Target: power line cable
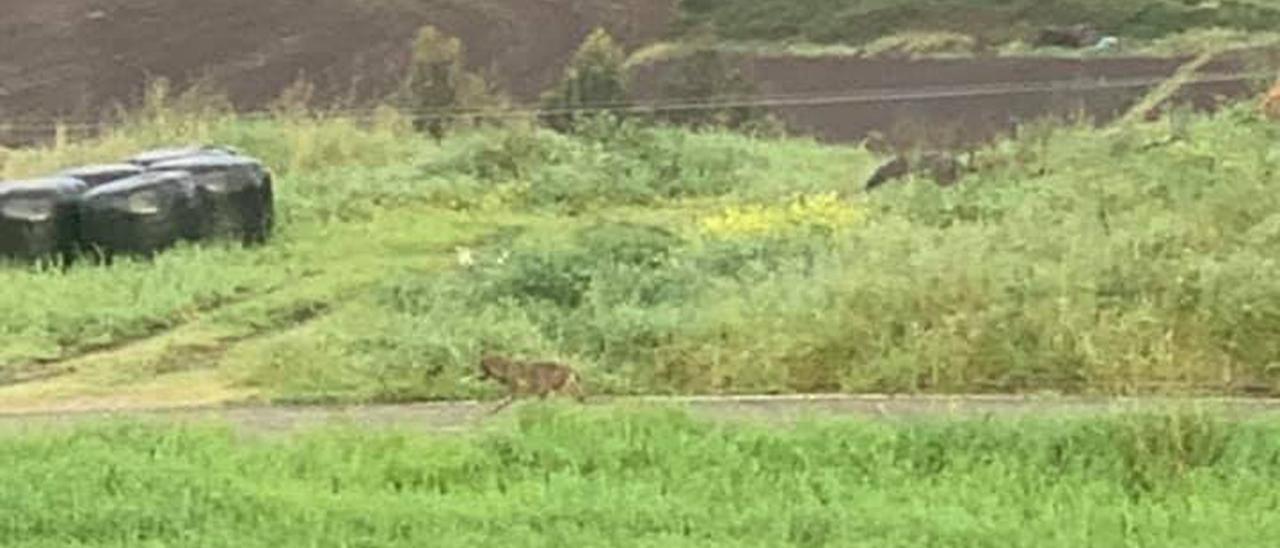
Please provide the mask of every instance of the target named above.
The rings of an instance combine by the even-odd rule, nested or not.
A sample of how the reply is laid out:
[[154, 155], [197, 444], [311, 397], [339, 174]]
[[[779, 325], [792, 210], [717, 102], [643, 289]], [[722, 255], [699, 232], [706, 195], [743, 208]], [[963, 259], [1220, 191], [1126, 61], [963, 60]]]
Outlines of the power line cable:
[[[626, 103], [600, 103], [558, 108], [543, 108], [530, 104], [508, 107], [395, 110], [413, 121], [429, 121], [467, 119], [487, 119], [491, 120], [593, 113], [649, 114], [669, 112], [711, 111], [729, 108], [810, 107], [865, 103], [881, 103], [1016, 95], [1032, 93], [1077, 93], [1154, 86], [1169, 80], [1168, 76], [1153, 77], [1097, 78], [1078, 77], [1071, 79], [1028, 82], [1005, 82], [980, 84], [869, 88], [836, 93], [830, 91], [703, 98], [662, 98], [658, 100]], [[0, 131], [33, 132], [93, 130], [121, 125], [125, 122], [94, 121], [62, 122], [49, 120], [16, 124], [0, 124]], [[1275, 76], [1269, 72], [1201, 73], [1185, 81], [1184, 86], [1240, 82]], [[380, 107], [318, 111], [318, 117], [351, 120], [376, 117], [381, 111]], [[235, 117], [249, 120], [270, 118], [276, 114], [268, 109], [235, 113]]]

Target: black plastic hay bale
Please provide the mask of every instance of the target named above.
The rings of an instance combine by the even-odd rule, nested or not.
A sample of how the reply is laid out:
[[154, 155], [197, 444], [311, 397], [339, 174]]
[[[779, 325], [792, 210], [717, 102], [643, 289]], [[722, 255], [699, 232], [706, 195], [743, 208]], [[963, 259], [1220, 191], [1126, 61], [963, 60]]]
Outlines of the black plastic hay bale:
[[258, 160], [246, 156], [234, 155], [201, 155], [154, 164], [150, 170], [158, 172], [173, 171], [190, 173], [210, 210], [210, 234], [217, 237], [239, 238], [246, 245], [262, 243], [268, 239], [274, 226], [274, 197], [272, 176]]
[[80, 200], [79, 239], [82, 245], [97, 250], [109, 258], [115, 254], [150, 255], [168, 248], [183, 240], [199, 240], [207, 234], [209, 212], [190, 173], [173, 171], [146, 173], [100, 186], [85, 193]]
[[89, 187], [93, 188], [119, 180], [135, 176], [143, 173], [144, 169], [138, 165], [126, 163], [120, 164], [108, 164], [81, 166], [63, 171], [58, 176], [78, 179], [86, 183]]
[[77, 229], [77, 201], [88, 186], [78, 179], [59, 177], [24, 181], [0, 183], [0, 256], [11, 259], [32, 260], [60, 255], [63, 260], [69, 261], [75, 249]]
[[196, 156], [234, 156], [238, 155], [237, 151], [229, 147], [211, 146], [196, 146], [192, 146], [156, 149], [145, 151], [127, 159], [128, 163], [147, 168], [160, 163]]

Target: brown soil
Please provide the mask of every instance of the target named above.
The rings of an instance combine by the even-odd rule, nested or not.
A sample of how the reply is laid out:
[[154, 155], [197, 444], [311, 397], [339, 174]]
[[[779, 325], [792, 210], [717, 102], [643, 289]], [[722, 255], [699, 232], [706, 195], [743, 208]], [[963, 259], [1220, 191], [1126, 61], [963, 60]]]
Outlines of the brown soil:
[[626, 45], [638, 45], [658, 38], [674, 10], [666, 0], [213, 0], [194, 2], [168, 0], [5, 0], [0, 25], [0, 109], [10, 120], [58, 115], [84, 117], [116, 102], [136, 103], [148, 78], [167, 76], [179, 87], [206, 76], [241, 108], [258, 108], [301, 75], [316, 83], [322, 96], [366, 98], [383, 94], [402, 71], [413, 35], [421, 25], [429, 23], [463, 39], [472, 68], [493, 73], [500, 84], [518, 98], [531, 98], [554, 81], [572, 52], [591, 29], [602, 24]]
[[[149, 77], [168, 76], [179, 87], [204, 76], [243, 110], [261, 108], [300, 75], [316, 83], [321, 98], [362, 100], [384, 96], [402, 72], [412, 37], [418, 27], [429, 22], [463, 39], [471, 67], [485, 72], [519, 102], [530, 102], [555, 81], [572, 52], [591, 29], [602, 24], [630, 48], [652, 41], [669, 31], [675, 0], [226, 0], [183, 2], [175, 0], [5, 0], [0, 26], [0, 131], [9, 123], [8, 138], [27, 124], [44, 125], [53, 116], [92, 120], [113, 104], [136, 104]], [[1131, 86], [1089, 91], [1047, 90], [962, 96], [792, 102], [774, 108], [795, 132], [833, 141], [859, 140], [876, 129], [899, 141], [925, 139], [943, 145], [980, 141], [1009, 130], [1012, 121], [1083, 112], [1097, 121], [1108, 121], [1136, 102], [1150, 86]], [[1183, 60], [1154, 58], [1051, 59], [1047, 58], [996, 58], [915, 61], [768, 56], [745, 59], [741, 65], [763, 94], [831, 98], [888, 89], [890, 95], [913, 90], [1070, 81], [1086, 84], [1106, 80], [1168, 77]], [[1244, 80], [1191, 86], [1178, 97], [1203, 107], [1255, 92]], [[660, 63], [640, 70], [635, 80], [643, 96], [656, 99], [660, 95], [657, 83], [668, 64]], [[1247, 66], [1237, 60], [1223, 60], [1204, 68], [1203, 73], [1239, 72]]]
[[[772, 109], [793, 131], [829, 141], [843, 142], [863, 140], [874, 129], [899, 144], [924, 142], [945, 147], [979, 142], [1010, 132], [1013, 127], [1045, 116], [1070, 117], [1081, 115], [1097, 123], [1108, 122], [1123, 114], [1161, 81], [1169, 77], [1190, 58], [1118, 57], [1083, 59], [1057, 58], [1003, 58], [902, 60], [831, 57], [760, 56], [740, 60], [742, 73], [757, 84], [761, 96], [781, 98]], [[1255, 81], [1243, 77], [1185, 86], [1172, 100], [1204, 109], [1259, 92]], [[1202, 68], [1198, 74], [1210, 78], [1252, 72], [1260, 53], [1223, 56]], [[642, 68], [636, 79], [644, 97], [659, 98], [661, 82], [672, 63], [666, 61]]]

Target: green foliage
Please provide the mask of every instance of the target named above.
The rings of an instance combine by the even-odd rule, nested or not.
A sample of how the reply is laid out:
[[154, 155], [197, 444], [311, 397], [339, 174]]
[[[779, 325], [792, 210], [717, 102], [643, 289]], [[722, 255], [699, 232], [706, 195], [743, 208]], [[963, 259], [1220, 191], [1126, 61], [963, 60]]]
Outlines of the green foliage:
[[545, 123], [560, 131], [568, 131], [574, 127], [577, 118], [596, 116], [591, 113], [575, 113], [570, 111], [581, 109], [593, 109], [626, 106], [629, 100], [625, 65], [626, 55], [604, 28], [596, 28], [584, 41], [570, 61], [561, 80], [554, 89], [544, 94], [543, 105], [547, 112], [543, 116]]
[[945, 54], [970, 55], [977, 53], [979, 46], [976, 40], [969, 35], [953, 32], [904, 32], [879, 38], [866, 45], [864, 50], [867, 55], [874, 57], [910, 58], [917, 56], [933, 56]]
[[416, 129], [429, 133], [438, 141], [443, 138], [448, 130], [464, 121], [463, 115], [465, 110], [494, 106], [497, 98], [482, 77], [466, 70], [464, 66], [464, 52], [461, 40], [443, 33], [429, 25], [420, 29], [413, 45], [411, 60], [401, 88], [402, 103], [414, 113], [414, 124]]
[[674, 199], [725, 195], [735, 190], [742, 173], [762, 163], [741, 148], [741, 142], [689, 135], [681, 131], [648, 127], [634, 120], [618, 121], [607, 115], [579, 121], [574, 136], [527, 129], [505, 130], [471, 136], [424, 166], [429, 188], [437, 201], [462, 208], [477, 208], [490, 198], [512, 205], [555, 209], [566, 212], [578, 212], [613, 205], [647, 205]]
[[[486, 263], [455, 278], [390, 281], [433, 296], [389, 322], [431, 327], [461, 316], [478, 320], [452, 324], [433, 353], [461, 357], [448, 367], [467, 368], [467, 353], [480, 340], [504, 340], [517, 352], [571, 356], [609, 390], [666, 392], [1043, 390], [1134, 393], [1178, 389], [1216, 390], [1271, 389], [1278, 381], [1276, 338], [1265, 335], [1280, 325], [1280, 287], [1269, 277], [1280, 242], [1274, 236], [1273, 156], [1267, 144], [1274, 130], [1231, 113], [1187, 120], [1169, 128], [1183, 139], [1168, 145], [1163, 126], [1141, 126], [1102, 138], [1088, 128], [1044, 129], [980, 154], [984, 171], [951, 190], [940, 190], [922, 183], [890, 187], [854, 210], [870, 209], [863, 221], [840, 231], [746, 232], [742, 238], [708, 239], [688, 231], [699, 223], [684, 224], [683, 242], [648, 264], [625, 254], [585, 251], [582, 241], [560, 238], [524, 240], [481, 248], [481, 256], [508, 257], [504, 263]], [[775, 148], [759, 168], [785, 178], [788, 152]], [[728, 194], [738, 201], [752, 195], [749, 175], [742, 174], [745, 187]], [[626, 234], [607, 236], [624, 249], [637, 244]], [[771, 194], [762, 203], [778, 204], [787, 194]], [[612, 192], [602, 184], [586, 187], [597, 193]]]
[[1105, 0], [1071, 0], [1048, 2], [1037, 0], [910, 0], [904, 1], [858, 0], [681, 0], [681, 26], [699, 31], [710, 26], [721, 39], [753, 41], [793, 41], [861, 46], [907, 31], [964, 33], [976, 37], [981, 43], [994, 44], [1032, 40], [1040, 28], [1077, 23], [1091, 24], [1103, 32], [1129, 39], [1154, 40], [1194, 29], [1222, 28], [1237, 31], [1270, 31], [1280, 24], [1280, 9], [1271, 3], [1253, 0], [1237, 0], [1209, 3], [1174, 0], [1137, 0], [1117, 3]]
[[[611, 393], [872, 391], [923, 392], [1055, 390], [1082, 393], [1217, 392], [1274, 391], [1280, 384], [1280, 283], [1273, 274], [1280, 247], [1274, 142], [1280, 134], [1245, 105], [1212, 116], [1187, 114], [1167, 122], [1112, 129], [1042, 126], [976, 155], [980, 170], [945, 191], [918, 180], [854, 197], [874, 162], [860, 149], [611, 122], [583, 123], [573, 135], [520, 127], [465, 132], [430, 147], [393, 113], [372, 126], [309, 116], [241, 122], [214, 115], [129, 128], [99, 141], [12, 152], [6, 168], [22, 175], [121, 156], [133, 148], [185, 139], [232, 144], [280, 168], [281, 237], [263, 250], [194, 247], [168, 254], [153, 264], [74, 268], [65, 273], [13, 266], [0, 269], [0, 375], [39, 374], [70, 364], [95, 375], [151, 378], [179, 363], [162, 347], [214, 346], [216, 358], [197, 360], [235, 385], [287, 400], [402, 401], [481, 395], [489, 388], [470, 379], [477, 350], [487, 344], [525, 355], [563, 357], [584, 368], [591, 389]], [[89, 351], [93, 367], [62, 359]]]
[[[730, 103], [757, 95], [756, 86], [742, 75], [734, 61], [718, 49], [709, 44], [695, 48], [673, 61], [674, 67], [662, 84], [662, 96], [684, 103]], [[664, 111], [658, 113], [656, 118], [670, 123], [697, 128], [718, 127], [740, 130], [751, 130], [779, 132], [780, 123], [772, 119], [764, 108], [755, 106], [726, 105], [720, 108], [688, 109]]]
[[280, 439], [240, 436], [229, 429], [205, 425], [170, 428], [133, 424], [107, 424], [0, 438], [0, 502], [8, 519], [0, 520], [0, 538], [13, 547], [68, 545], [114, 547], [147, 545], [258, 546], [463, 546], [486, 545], [699, 546], [713, 545], [880, 546], [1272, 546], [1280, 527], [1272, 517], [1280, 498], [1273, 486], [1280, 477], [1280, 432], [1273, 423], [1229, 424], [1194, 415], [1126, 416], [1065, 420], [914, 422], [892, 425], [822, 420], [785, 430], [715, 425], [663, 410], [606, 410], [578, 413], [528, 408], [507, 426], [468, 436], [335, 429]]

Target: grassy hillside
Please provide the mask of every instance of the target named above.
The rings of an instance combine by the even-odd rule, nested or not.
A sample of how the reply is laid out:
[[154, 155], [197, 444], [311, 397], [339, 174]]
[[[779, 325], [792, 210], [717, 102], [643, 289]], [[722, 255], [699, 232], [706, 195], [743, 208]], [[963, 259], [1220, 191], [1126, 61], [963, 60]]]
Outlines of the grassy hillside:
[[521, 414], [517, 425], [466, 437], [380, 433], [343, 429], [280, 440], [248, 439], [213, 426], [167, 429], [130, 425], [106, 425], [59, 432], [0, 435], [0, 503], [5, 509], [0, 536], [12, 548], [47, 546], [405, 546], [546, 545], [641, 546], [1039, 546], [1272, 546], [1280, 526], [1273, 517], [1280, 498], [1273, 486], [1280, 477], [1280, 431], [1274, 423], [1229, 425], [1193, 415], [1114, 417], [1104, 419], [881, 425], [821, 422], [786, 431], [705, 425], [675, 413], [613, 411], [581, 415], [540, 411]]
[[[1176, 116], [1172, 121], [1103, 133], [1084, 128], [1040, 126], [977, 156], [984, 169], [950, 191], [920, 181], [867, 196], [856, 191], [876, 161], [862, 150], [717, 133], [600, 125], [572, 138], [519, 126], [460, 135], [437, 145], [416, 135], [391, 111], [370, 127], [300, 115], [249, 122], [212, 114], [183, 116], [159, 110], [104, 140], [6, 152], [2, 172], [8, 177], [119, 156], [146, 145], [194, 140], [230, 143], [260, 156], [279, 171], [282, 234], [262, 251], [209, 247], [177, 250], [153, 263], [76, 268], [67, 273], [13, 266], [0, 270], [0, 380], [0, 399], [8, 408], [93, 396], [126, 402], [211, 401], [254, 396], [294, 400], [414, 400], [478, 395], [490, 390], [469, 377], [484, 344], [524, 355], [564, 358], [582, 366], [594, 391], [709, 393], [823, 391], [1009, 391], [1128, 392], [1190, 390], [1233, 393], [1274, 390], [1280, 377], [1280, 282], [1273, 276], [1280, 243], [1274, 128], [1242, 106], [1212, 117]], [[458, 247], [470, 248], [474, 261], [460, 265]]]
[[1027, 0], [682, 0], [680, 26], [684, 29], [708, 28], [721, 38], [739, 41], [786, 41], [863, 46], [883, 38], [909, 31], [952, 32], [975, 37], [989, 45], [1031, 40], [1042, 27], [1087, 23], [1105, 33], [1140, 41], [1176, 38], [1179, 34], [1217, 29], [1229, 32], [1270, 32], [1280, 24], [1280, 6], [1260, 0], [1231, 0], [1220, 2], [1199, 2], [1176, 0], [1140, 0], [1120, 2], [1101, 0], [1067, 0], [1050, 2]]

